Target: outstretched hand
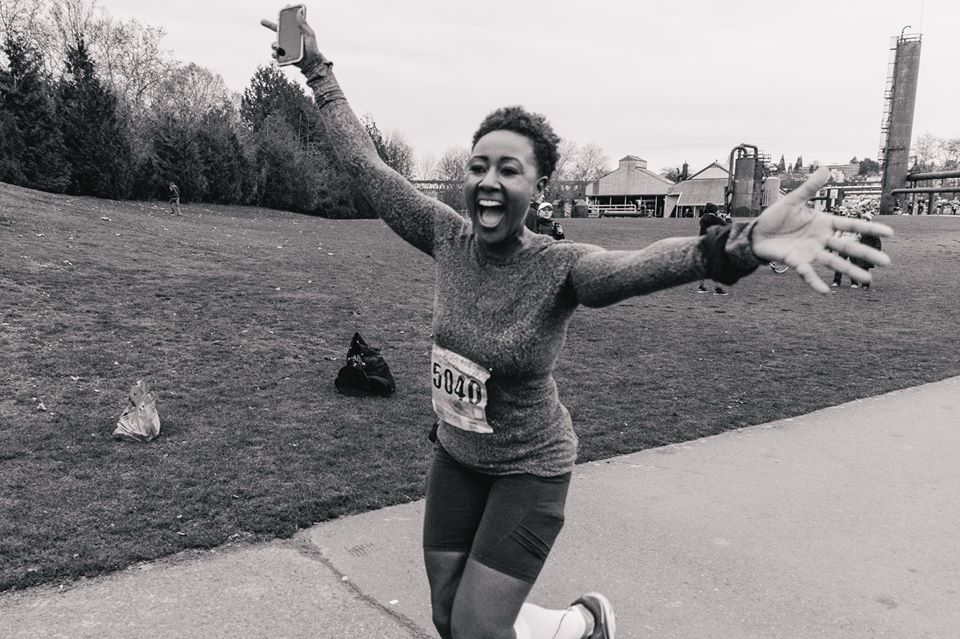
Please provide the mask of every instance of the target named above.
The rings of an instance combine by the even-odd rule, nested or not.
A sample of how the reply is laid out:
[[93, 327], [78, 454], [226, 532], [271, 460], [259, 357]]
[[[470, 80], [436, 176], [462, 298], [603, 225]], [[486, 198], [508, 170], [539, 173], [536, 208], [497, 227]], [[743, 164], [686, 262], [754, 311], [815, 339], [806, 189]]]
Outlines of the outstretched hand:
[[799, 187], [761, 213], [753, 230], [752, 249], [755, 255], [762, 260], [782, 262], [793, 267], [809, 286], [821, 293], [829, 293], [829, 288], [814, 270], [813, 263], [823, 264], [860, 282], [869, 282], [871, 278], [868, 271], [855, 265], [844, 257], [862, 258], [878, 266], [888, 265], [890, 260], [884, 253], [851, 239], [836, 238], [837, 230], [886, 237], [893, 235], [893, 229], [882, 224], [816, 212], [805, 205], [828, 180], [829, 170], [821, 167]]
[[[302, 59], [294, 65], [306, 72], [324, 59], [318, 48], [315, 33], [306, 20], [302, 13], [298, 13], [297, 18], [297, 23], [304, 40], [304, 54]], [[277, 24], [267, 19], [262, 19], [259, 24], [277, 33], [278, 28]], [[279, 44], [275, 42], [270, 45], [273, 51], [272, 56], [276, 60], [278, 56], [277, 50]]]

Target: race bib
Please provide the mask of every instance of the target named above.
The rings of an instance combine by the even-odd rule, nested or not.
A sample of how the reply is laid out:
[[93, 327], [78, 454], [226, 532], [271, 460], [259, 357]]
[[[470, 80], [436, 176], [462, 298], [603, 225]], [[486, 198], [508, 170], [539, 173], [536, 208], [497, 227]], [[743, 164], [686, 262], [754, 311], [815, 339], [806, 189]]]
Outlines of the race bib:
[[460, 429], [480, 433], [492, 433], [493, 431], [486, 419], [487, 391], [486, 383], [490, 376], [489, 371], [467, 358], [454, 352], [434, 344], [432, 354], [431, 374], [432, 388], [432, 403], [437, 416], [443, 421]]

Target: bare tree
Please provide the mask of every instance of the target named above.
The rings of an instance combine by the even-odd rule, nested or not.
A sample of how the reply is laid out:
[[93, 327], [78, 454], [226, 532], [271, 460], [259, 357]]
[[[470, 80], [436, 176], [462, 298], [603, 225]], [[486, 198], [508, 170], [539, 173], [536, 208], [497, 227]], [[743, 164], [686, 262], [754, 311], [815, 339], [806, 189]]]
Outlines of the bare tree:
[[414, 175], [414, 150], [399, 131], [393, 130], [386, 135], [383, 141], [385, 151], [388, 157], [385, 161], [399, 173], [408, 179], [413, 179]]
[[169, 52], [161, 48], [161, 41], [165, 34], [164, 29], [142, 24], [135, 20], [119, 21], [106, 18], [97, 24], [97, 31], [92, 37], [92, 48], [102, 79], [118, 96], [123, 104], [133, 113], [140, 113], [154, 101], [161, 86], [176, 71], [176, 64]]
[[917, 166], [922, 170], [933, 170], [941, 165], [941, 152], [942, 140], [928, 132], [919, 136], [912, 146], [913, 153], [916, 157]]
[[436, 179], [447, 181], [462, 181], [464, 174], [467, 161], [469, 157], [469, 150], [463, 146], [455, 146], [447, 149], [444, 154], [438, 162], [435, 171]]
[[576, 156], [578, 152], [577, 144], [571, 140], [562, 139], [558, 147], [558, 157], [556, 167], [553, 175], [550, 181], [564, 181], [573, 179], [570, 174]]
[[94, 38], [90, 36], [98, 31], [100, 22], [104, 19], [102, 9], [98, 9], [96, 0], [60, 0], [49, 3], [49, 9], [48, 13], [53, 33], [56, 37], [56, 41], [51, 43], [59, 48], [59, 51], [64, 52], [75, 45], [78, 37], [82, 37], [89, 45]]
[[423, 180], [435, 179], [435, 173], [438, 162], [436, 157], [428, 154], [428, 155], [421, 157], [417, 162], [417, 178]]
[[945, 170], [955, 170], [960, 168], [960, 138], [950, 138], [942, 140], [941, 148], [942, 168]]
[[43, 0], [0, 0], [0, 36], [6, 39], [16, 34], [22, 37], [36, 49], [40, 43], [40, 37], [45, 29], [43, 24], [45, 8]]
[[96, 66], [97, 78], [119, 97], [122, 115], [139, 115], [151, 102], [160, 85], [177, 65], [169, 52], [161, 48], [161, 41], [165, 34], [164, 29], [142, 24], [135, 20], [121, 21], [115, 20], [93, 0], [0, 0], [0, 30], [3, 36], [16, 32], [44, 54], [45, 69], [50, 76], [57, 77], [62, 73], [67, 50], [75, 45], [78, 37], [82, 38]]
[[453, 209], [463, 212], [464, 208], [463, 180], [467, 161], [470, 153], [465, 146], [455, 146], [447, 149], [437, 164], [434, 174], [436, 179], [448, 182], [448, 187], [441, 189], [438, 198]]
[[571, 179], [588, 183], [596, 180], [608, 172], [609, 160], [602, 148], [597, 143], [589, 143], [580, 148], [574, 159], [571, 169]]
[[160, 85], [153, 109], [155, 113], [169, 115], [186, 122], [197, 122], [209, 111], [229, 105], [231, 100], [229, 91], [220, 75], [193, 63], [179, 67], [174, 73], [169, 74]]

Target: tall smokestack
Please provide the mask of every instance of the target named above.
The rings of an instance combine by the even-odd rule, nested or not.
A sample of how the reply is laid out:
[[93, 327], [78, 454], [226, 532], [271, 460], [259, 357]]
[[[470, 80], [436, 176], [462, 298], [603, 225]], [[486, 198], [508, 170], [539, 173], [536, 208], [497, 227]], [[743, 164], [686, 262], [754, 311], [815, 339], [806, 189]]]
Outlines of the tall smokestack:
[[905, 186], [909, 157], [918, 81], [921, 40], [921, 35], [906, 35], [902, 34], [894, 39], [892, 47], [893, 59], [889, 69], [885, 96], [884, 120], [881, 127], [882, 137], [880, 162], [882, 166], [882, 188], [880, 206], [880, 214], [888, 214], [893, 212], [896, 200], [891, 191]]

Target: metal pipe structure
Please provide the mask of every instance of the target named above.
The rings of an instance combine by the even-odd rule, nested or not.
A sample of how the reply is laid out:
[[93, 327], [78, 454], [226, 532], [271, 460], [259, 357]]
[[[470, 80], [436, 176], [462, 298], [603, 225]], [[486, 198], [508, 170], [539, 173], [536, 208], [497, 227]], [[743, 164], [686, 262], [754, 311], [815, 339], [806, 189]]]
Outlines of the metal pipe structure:
[[[757, 146], [745, 143], [741, 143], [732, 149], [729, 158], [729, 167], [728, 182], [724, 192], [724, 207], [726, 212], [733, 216], [756, 216], [759, 212], [762, 189], [762, 176], [758, 174], [759, 150]], [[752, 149], [752, 156], [747, 153]]]
[[904, 187], [907, 173], [917, 90], [921, 42], [921, 35], [905, 35], [905, 27], [893, 46], [895, 53], [884, 97], [886, 101], [884, 120], [881, 127], [883, 137], [882, 180], [880, 214], [892, 214], [897, 200], [891, 191]]
[[930, 180], [956, 178], [960, 178], [960, 170], [948, 170], [950, 171], [945, 171], [922, 173], [915, 173], [907, 174], [905, 180], [914, 182]]
[[925, 194], [948, 193], [960, 193], [960, 186], [955, 186], [953, 187], [928, 187], [906, 188], [895, 189], [890, 193], [894, 195], [905, 194]]

